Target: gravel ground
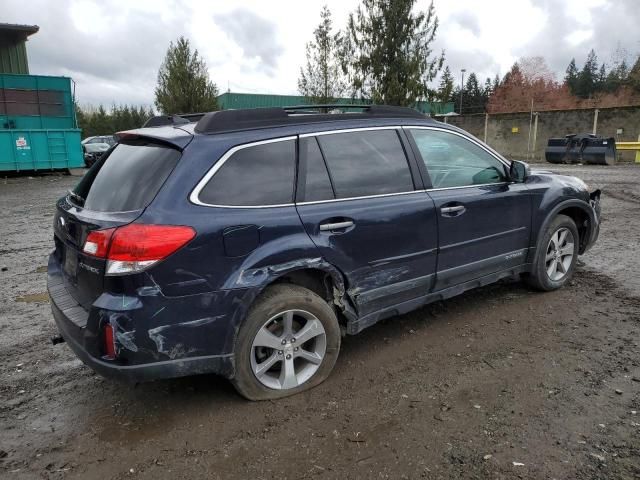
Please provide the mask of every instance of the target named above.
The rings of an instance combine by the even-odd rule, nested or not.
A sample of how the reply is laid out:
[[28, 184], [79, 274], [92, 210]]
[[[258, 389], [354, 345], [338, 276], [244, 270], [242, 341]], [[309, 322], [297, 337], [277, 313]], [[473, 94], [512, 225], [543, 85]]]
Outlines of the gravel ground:
[[544, 168], [574, 174], [603, 191], [603, 221], [600, 242], [583, 258], [570, 287], [547, 294], [535, 293], [518, 283], [505, 283], [480, 289], [374, 326], [356, 337], [346, 337], [335, 371], [325, 383], [310, 392], [275, 402], [249, 403], [239, 397], [227, 381], [211, 375], [129, 386], [97, 377], [63, 345], [52, 346], [48, 339], [56, 333], [45, 291], [45, 259], [52, 246], [51, 225], [54, 200], [79, 179], [66, 176], [23, 177], [0, 180], [0, 428], [0, 477], [11, 479], [36, 478], [123, 479], [127, 478], [244, 479], [346, 478], [591, 479], [640, 478], [640, 274], [640, 168], [635, 166], [595, 167], [553, 165]]

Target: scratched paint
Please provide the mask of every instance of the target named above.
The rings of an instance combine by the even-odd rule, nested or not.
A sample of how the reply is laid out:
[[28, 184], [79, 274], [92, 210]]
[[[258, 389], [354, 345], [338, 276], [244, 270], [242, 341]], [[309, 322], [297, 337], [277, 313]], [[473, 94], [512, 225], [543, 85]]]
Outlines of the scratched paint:
[[306, 268], [316, 268], [321, 266], [325, 263], [322, 258], [302, 259], [264, 267], [254, 268], [248, 269], [241, 271], [235, 283], [237, 287], [243, 287], [258, 286], [263, 284], [272, 278], [294, 270]]
[[181, 323], [162, 325], [148, 330], [148, 336], [155, 344], [158, 352], [167, 356], [171, 359], [180, 358], [191, 354], [197, 351], [197, 348], [186, 348], [182, 337], [192, 335], [188, 330], [208, 325], [219, 319], [224, 318], [224, 316], [215, 316], [213, 317], [208, 317]]

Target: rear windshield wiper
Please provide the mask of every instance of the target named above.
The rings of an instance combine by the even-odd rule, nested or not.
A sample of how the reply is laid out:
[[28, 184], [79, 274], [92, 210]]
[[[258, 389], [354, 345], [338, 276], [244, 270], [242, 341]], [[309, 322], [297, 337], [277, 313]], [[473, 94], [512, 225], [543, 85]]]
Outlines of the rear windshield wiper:
[[68, 195], [72, 198], [77, 200], [77, 202], [76, 202], [78, 206], [84, 206], [85, 200], [84, 198], [73, 191], [72, 190], [68, 190]]

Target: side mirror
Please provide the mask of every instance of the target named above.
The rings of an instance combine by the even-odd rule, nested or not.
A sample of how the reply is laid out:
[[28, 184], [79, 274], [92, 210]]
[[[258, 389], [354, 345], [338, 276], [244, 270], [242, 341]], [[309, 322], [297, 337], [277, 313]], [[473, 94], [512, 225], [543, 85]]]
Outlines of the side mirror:
[[530, 168], [528, 164], [524, 162], [513, 160], [511, 163], [509, 170], [509, 176], [511, 181], [519, 183], [523, 183], [530, 174]]

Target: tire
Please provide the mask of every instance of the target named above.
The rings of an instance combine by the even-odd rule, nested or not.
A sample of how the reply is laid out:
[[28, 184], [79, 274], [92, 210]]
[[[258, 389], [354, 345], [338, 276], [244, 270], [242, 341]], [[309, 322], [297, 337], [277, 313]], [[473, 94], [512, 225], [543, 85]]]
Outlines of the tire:
[[240, 329], [235, 344], [235, 375], [231, 381], [240, 394], [250, 400], [269, 400], [289, 396], [311, 389], [325, 380], [331, 372], [339, 354], [341, 334], [336, 314], [326, 301], [310, 290], [296, 285], [282, 284], [269, 287], [255, 302]]
[[[573, 276], [578, 255], [579, 241], [579, 235], [575, 223], [570, 217], [563, 215], [557, 215], [550, 223], [543, 233], [534, 262], [531, 273], [526, 277], [527, 283], [536, 289], [543, 291], [551, 291], [563, 287]], [[572, 249], [567, 248], [569, 243], [573, 245]], [[571, 256], [564, 255], [571, 250]]]

